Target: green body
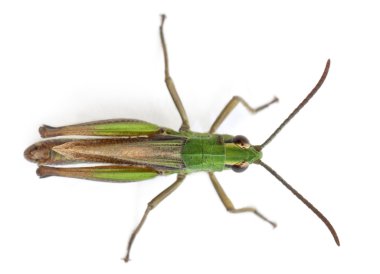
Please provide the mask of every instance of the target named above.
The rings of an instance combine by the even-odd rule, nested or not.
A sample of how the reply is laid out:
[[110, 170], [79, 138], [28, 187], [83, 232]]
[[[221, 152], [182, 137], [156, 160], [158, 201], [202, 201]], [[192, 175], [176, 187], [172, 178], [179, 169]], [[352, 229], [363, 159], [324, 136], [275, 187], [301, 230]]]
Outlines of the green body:
[[[188, 173], [201, 171], [214, 172], [228, 169], [232, 166], [244, 162], [253, 163], [261, 158], [261, 152], [256, 151], [253, 147], [243, 148], [232, 142], [233, 136], [227, 135], [197, 133], [189, 131], [176, 131], [138, 120], [109, 120], [55, 128], [46, 126], [40, 128], [41, 137], [49, 137], [73, 135], [92, 136], [99, 137], [92, 139], [51, 139], [34, 144], [25, 151], [26, 158], [41, 165], [38, 171], [39, 175], [43, 177], [53, 175], [98, 180], [122, 182], [140, 181], [152, 178], [156, 176], [177, 173]], [[103, 166], [54, 168], [50, 165], [74, 164], [75, 163], [102, 163]]]
[[[217, 117], [207, 133], [197, 133], [190, 130], [189, 120], [169, 72], [169, 60], [163, 30], [163, 26], [166, 16], [161, 15], [160, 38], [164, 56], [165, 72], [165, 83], [181, 118], [182, 122], [179, 132], [142, 121], [126, 119], [100, 121], [61, 127], [41, 126], [40, 131], [41, 137], [45, 138], [63, 136], [90, 136], [94, 138], [50, 139], [33, 144], [25, 150], [24, 154], [27, 159], [38, 164], [37, 174], [41, 177], [54, 176], [60, 176], [114, 182], [128, 182], [148, 180], [157, 176], [178, 173], [176, 181], [156, 196], [149, 202], [142, 218], [130, 236], [124, 261], [128, 262], [133, 241], [143, 225], [150, 211], [173, 192], [183, 181], [188, 173], [203, 171], [207, 172], [216, 191], [227, 211], [233, 213], [251, 212], [275, 227], [275, 223], [269, 220], [255, 208], [251, 207], [235, 208], [215, 176], [213, 172], [222, 171], [230, 168], [236, 172], [242, 172], [252, 163], [260, 165], [267, 170], [321, 219], [330, 231], [339, 246], [339, 239], [335, 230], [326, 217], [270, 167], [261, 161], [261, 151], [278, 133], [307, 103], [316, 93], [326, 78], [330, 65], [329, 59], [322, 76], [316, 85], [306, 97], [267, 139], [260, 145], [252, 147], [244, 136], [235, 136], [214, 134], [219, 127], [235, 107], [240, 104], [253, 114], [278, 101], [276, 97], [271, 101], [254, 109], [242, 98], [236, 95], [230, 100]], [[80, 163], [81, 167], [53, 167], [57, 165], [69, 165]]]

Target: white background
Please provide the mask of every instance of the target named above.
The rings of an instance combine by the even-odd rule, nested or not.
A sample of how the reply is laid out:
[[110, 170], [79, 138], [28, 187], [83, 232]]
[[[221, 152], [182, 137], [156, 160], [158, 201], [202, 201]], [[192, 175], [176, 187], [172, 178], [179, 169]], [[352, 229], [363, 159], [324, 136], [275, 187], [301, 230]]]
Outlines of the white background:
[[[1, 179], [0, 188], [0, 273], [266, 273], [379, 273], [379, 178], [378, 171], [379, 139], [380, 49], [379, 36], [380, 16], [376, 1], [238, 1], [132, 1], [2, 1], [0, 5]], [[34, 171], [37, 167], [23, 159], [23, 149], [39, 140], [38, 127], [43, 123], [56, 126], [109, 118], [137, 118], [175, 129], [179, 128], [180, 120], [163, 81], [163, 60], [158, 33], [160, 13], [167, 13], [166, 32], [172, 74], [194, 131], [206, 131], [222, 108], [233, 95], [240, 95], [253, 105], [259, 105], [278, 95], [280, 102], [259, 115], [251, 116], [241, 106], [230, 116], [219, 132], [245, 135], [255, 144], [261, 143], [302, 99], [319, 79], [327, 59], [332, 58], [330, 74], [319, 93], [264, 151], [264, 160], [310, 200], [331, 220], [341, 238], [341, 247], [337, 247], [323, 224], [268, 173], [258, 166], [252, 166], [244, 173], [225, 172], [217, 176], [236, 206], [255, 206], [280, 225], [274, 230], [251, 214], [233, 215], [226, 213], [205, 173], [190, 175], [181, 187], [152, 213], [135, 242], [130, 264], [122, 263], [128, 237], [144, 212], [146, 203], [176, 179], [172, 176], [135, 184], [111, 184], [63, 178], [38, 179]]]

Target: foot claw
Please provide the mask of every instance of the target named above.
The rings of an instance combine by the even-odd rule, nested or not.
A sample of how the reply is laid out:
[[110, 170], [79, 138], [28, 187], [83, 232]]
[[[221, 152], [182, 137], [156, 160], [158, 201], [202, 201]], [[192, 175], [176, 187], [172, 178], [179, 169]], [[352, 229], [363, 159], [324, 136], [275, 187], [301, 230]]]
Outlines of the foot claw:
[[161, 26], [162, 26], [166, 18], [166, 15], [165, 14], [161, 14]]
[[122, 259], [125, 263], [128, 263], [130, 260], [128, 255], [126, 256]]

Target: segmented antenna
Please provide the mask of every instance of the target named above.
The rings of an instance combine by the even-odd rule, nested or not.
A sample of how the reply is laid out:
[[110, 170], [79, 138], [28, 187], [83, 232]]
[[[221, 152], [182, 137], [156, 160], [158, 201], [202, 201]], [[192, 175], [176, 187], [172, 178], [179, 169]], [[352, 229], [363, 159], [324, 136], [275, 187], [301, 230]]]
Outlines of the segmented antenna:
[[340, 246], [340, 242], [337, 234], [334, 228], [327, 218], [312, 204], [303, 196], [289, 184], [275, 171], [269, 166], [260, 160], [256, 162], [254, 162], [262, 166], [270, 173], [276, 178], [289, 190], [300, 200], [314, 213], [315, 213], [320, 220], [326, 225], [333, 237], [337, 245]]
[[293, 111], [282, 123], [267, 139], [265, 142], [258, 146], [255, 146], [260, 150], [263, 148], [274, 139], [279, 132], [288, 124], [290, 120], [292, 120], [297, 113], [302, 109], [315, 94], [319, 89], [322, 85], [326, 78], [329, 70], [330, 64], [330, 59], [328, 59], [323, 73], [320, 79], [316, 85], [306, 97]]
[[[339, 246], [340, 242], [337, 234], [334, 228], [329, 221], [319, 210], [297, 191], [289, 184], [275, 171], [269, 166], [260, 160], [259, 160], [254, 163], [261, 165], [263, 167], [276, 178], [290, 191], [310, 209], [327, 227], [332, 235], [337, 245]], [[264, 143], [259, 146], [255, 146], [259, 151], [274, 139], [274, 138], [294, 117], [308, 102], [312, 98], [322, 85], [327, 76], [329, 70], [330, 64], [330, 60], [328, 60], [325, 67], [324, 71], [320, 79], [316, 85], [306, 97], [293, 111], [280, 125], [267, 139]]]

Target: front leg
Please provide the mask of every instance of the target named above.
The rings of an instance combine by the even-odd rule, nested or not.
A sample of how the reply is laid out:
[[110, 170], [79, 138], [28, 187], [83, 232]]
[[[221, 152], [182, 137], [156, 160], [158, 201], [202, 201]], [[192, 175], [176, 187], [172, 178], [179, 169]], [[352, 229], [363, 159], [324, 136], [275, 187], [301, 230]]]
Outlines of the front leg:
[[263, 215], [255, 208], [251, 207], [235, 208], [232, 202], [225, 192], [215, 176], [214, 173], [210, 172], [209, 174], [208, 172], [211, 181], [220, 199], [228, 212], [233, 213], [240, 213], [249, 212], [253, 213], [260, 218], [266, 222], [270, 224], [275, 228], [276, 227], [276, 223], [268, 219]]
[[244, 99], [238, 96], [234, 96], [227, 104], [216, 119], [211, 127], [209, 131], [209, 133], [214, 133], [223, 122], [226, 118], [239, 103], [241, 103], [247, 110], [253, 114], [258, 112], [266, 108], [272, 104], [276, 102], [278, 102], [278, 98], [274, 97], [271, 101], [265, 104], [255, 108], [251, 107]]

